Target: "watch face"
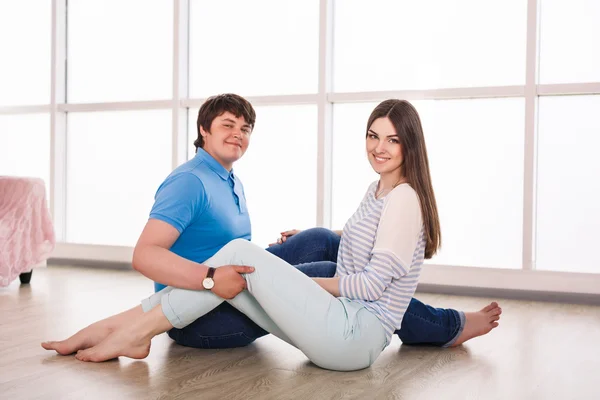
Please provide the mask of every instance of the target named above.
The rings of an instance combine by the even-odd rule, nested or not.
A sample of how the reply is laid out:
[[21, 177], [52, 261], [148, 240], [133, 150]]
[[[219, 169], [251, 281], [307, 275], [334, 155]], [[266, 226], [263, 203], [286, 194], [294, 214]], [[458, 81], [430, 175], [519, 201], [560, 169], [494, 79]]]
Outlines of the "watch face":
[[212, 289], [214, 286], [214, 280], [211, 278], [205, 278], [203, 281], [203, 287], [208, 290]]

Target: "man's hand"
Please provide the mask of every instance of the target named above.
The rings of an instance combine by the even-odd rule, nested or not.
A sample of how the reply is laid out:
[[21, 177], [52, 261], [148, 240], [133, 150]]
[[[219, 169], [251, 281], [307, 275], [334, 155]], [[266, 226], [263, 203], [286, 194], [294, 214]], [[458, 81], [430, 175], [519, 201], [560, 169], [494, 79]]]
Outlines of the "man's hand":
[[277, 242], [269, 244], [269, 248], [270, 247], [276, 244], [284, 244], [287, 239], [288, 238], [301, 232], [301, 230], [294, 229], [292, 230], [281, 232], [281, 236], [277, 241]]
[[216, 269], [213, 279], [215, 284], [211, 291], [223, 299], [231, 299], [233, 298], [246, 288], [246, 280], [239, 274], [246, 273], [253, 273], [254, 267], [233, 265], [226, 265]]

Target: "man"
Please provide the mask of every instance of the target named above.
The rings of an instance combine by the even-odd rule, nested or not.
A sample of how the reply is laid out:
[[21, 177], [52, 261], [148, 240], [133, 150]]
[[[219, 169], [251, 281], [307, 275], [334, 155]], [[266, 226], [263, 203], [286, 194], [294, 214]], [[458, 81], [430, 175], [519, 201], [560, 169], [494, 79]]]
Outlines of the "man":
[[[155, 281], [155, 291], [162, 290], [165, 285], [190, 289], [199, 289], [205, 277], [202, 262], [209, 258], [230, 241], [237, 238], [251, 239], [251, 226], [242, 184], [232, 171], [233, 164], [242, 157], [248, 147], [256, 116], [253, 107], [244, 99], [232, 93], [209, 98], [200, 109], [197, 122], [198, 136], [194, 143], [197, 150], [196, 156], [173, 171], [158, 189], [148, 222], [135, 248], [133, 260], [133, 268]], [[173, 329], [168, 334], [179, 344], [195, 347], [214, 348], [243, 346], [268, 333], [227, 303], [223, 304], [185, 329]], [[231, 268], [218, 268], [213, 278], [215, 285], [212, 291], [223, 297], [234, 297], [243, 287], [243, 279]], [[310, 267], [313, 276], [334, 276], [335, 264], [321, 263], [324, 268], [318, 269], [319, 263]], [[286, 255], [288, 260], [294, 261], [295, 251], [280, 252], [280, 256]]]
[[[239, 274], [249, 272], [247, 267], [230, 265], [217, 268], [213, 276], [207, 276], [208, 269], [201, 264], [234, 238], [251, 239], [251, 225], [242, 184], [233, 171], [233, 164], [242, 157], [248, 148], [256, 118], [255, 111], [248, 101], [234, 93], [210, 97], [200, 108], [197, 123], [198, 136], [194, 144], [197, 150], [195, 157], [174, 170], [158, 189], [148, 223], [145, 227], [135, 248], [132, 267], [155, 282], [155, 291], [170, 286], [193, 290], [210, 287], [213, 292], [226, 299], [233, 298], [245, 288], [245, 281]], [[434, 309], [413, 299], [405, 315], [401, 330], [397, 332], [404, 343], [427, 343], [441, 346], [461, 343], [473, 337], [489, 332], [492, 326], [491, 309], [467, 314], [448, 309]], [[267, 333], [243, 314], [225, 302], [184, 329], [172, 329], [168, 335], [181, 345], [202, 348], [223, 348], [244, 346]], [[335, 272], [339, 236], [331, 231], [320, 228], [314, 228], [283, 239], [284, 243], [269, 247], [269, 251], [295, 266], [303, 272], [312, 277], [332, 277]]]

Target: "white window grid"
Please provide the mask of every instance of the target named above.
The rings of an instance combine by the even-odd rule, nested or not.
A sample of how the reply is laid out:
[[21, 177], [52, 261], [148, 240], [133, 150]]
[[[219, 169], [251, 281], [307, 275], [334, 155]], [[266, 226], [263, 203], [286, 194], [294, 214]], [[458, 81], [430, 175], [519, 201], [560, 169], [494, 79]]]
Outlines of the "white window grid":
[[[318, 159], [316, 183], [317, 187], [317, 213], [315, 225], [331, 228], [332, 186], [332, 138], [333, 134], [332, 113], [333, 104], [378, 101], [393, 97], [409, 100], [429, 100], [519, 98], [525, 98], [524, 145], [523, 220], [522, 241], [523, 245], [522, 272], [535, 270], [536, 152], [538, 99], [543, 96], [583, 95], [600, 94], [600, 82], [590, 82], [559, 84], [538, 84], [540, 0], [527, 0], [526, 67], [525, 85], [414, 90], [403, 90], [335, 93], [332, 86], [333, 22], [333, 0], [319, 0], [319, 47], [318, 92], [306, 94], [246, 97], [255, 106], [312, 104], [318, 107]], [[190, 0], [173, 0], [173, 93], [170, 99], [148, 101], [112, 102], [76, 104], [66, 102], [66, 59], [67, 49], [66, 26], [67, 0], [52, 0], [51, 82], [51, 104], [0, 107], [0, 114], [50, 113], [51, 155], [49, 201], [58, 240], [64, 242], [66, 221], [66, 113], [127, 110], [172, 109], [172, 168], [187, 160], [188, 133], [187, 112], [198, 109], [205, 98], [189, 98], [188, 71], [189, 47], [189, 14]], [[472, 269], [453, 266], [453, 278], [448, 277], [430, 280], [432, 284], [464, 285], [463, 277], [471, 276]], [[122, 262], [130, 256], [130, 249], [114, 246], [94, 246], [110, 248], [114, 251], [105, 260]], [[82, 246], [88, 249], [93, 246], [69, 244], [65, 246], [76, 258], [87, 258]], [[589, 290], [580, 285], [578, 289], [570, 288], [571, 292], [600, 293], [599, 289]], [[594, 284], [598, 282], [595, 274], [578, 274], [584, 279], [594, 276]], [[557, 274], [564, 277], [564, 273], [543, 272], [546, 277]], [[557, 285], [542, 283], [542, 289]], [[442, 272], [448, 266], [435, 266]], [[508, 285], [508, 289], [520, 286]]]

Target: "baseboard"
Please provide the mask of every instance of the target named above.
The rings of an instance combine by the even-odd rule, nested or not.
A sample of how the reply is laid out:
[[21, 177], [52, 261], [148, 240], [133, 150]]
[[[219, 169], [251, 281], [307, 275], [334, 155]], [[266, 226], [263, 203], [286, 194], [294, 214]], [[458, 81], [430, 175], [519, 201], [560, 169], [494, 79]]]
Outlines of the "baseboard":
[[121, 270], [132, 270], [132, 266], [130, 262], [109, 261], [105, 261], [86, 259], [60, 258], [52, 258], [47, 261], [47, 265], [56, 267], [57, 266], [80, 267], [91, 268], [97, 269], [98, 268], [102, 269]]
[[530, 290], [520, 290], [497, 288], [484, 288], [461, 286], [455, 286], [420, 283], [416, 291], [424, 293], [465, 296], [520, 300], [525, 301], [536, 301], [553, 302], [575, 304], [596, 305], [600, 305], [600, 295], [596, 294], [582, 293], [573, 293]]
[[124, 246], [94, 245], [87, 244], [67, 243], [60, 242], [56, 244], [51, 260], [67, 260], [72, 264], [75, 262], [79, 263], [80, 261], [85, 262], [90, 261], [102, 264], [107, 263], [131, 263], [133, 255], [133, 248]]
[[487, 296], [487, 293], [501, 293], [509, 295], [518, 295], [530, 292], [537, 299], [547, 297], [551, 294], [559, 295], [563, 298], [572, 298], [593, 299], [600, 296], [600, 274], [552, 271], [490, 268], [435, 265], [424, 265], [420, 280], [420, 284], [433, 290], [437, 287], [440, 291], [443, 287], [456, 288], [463, 288], [460, 294], [467, 292]]

